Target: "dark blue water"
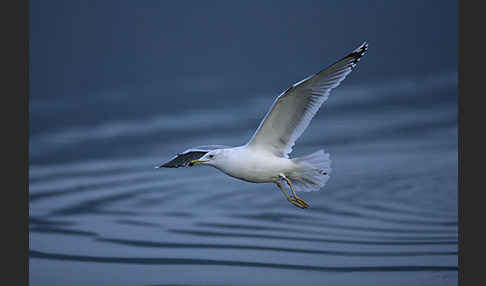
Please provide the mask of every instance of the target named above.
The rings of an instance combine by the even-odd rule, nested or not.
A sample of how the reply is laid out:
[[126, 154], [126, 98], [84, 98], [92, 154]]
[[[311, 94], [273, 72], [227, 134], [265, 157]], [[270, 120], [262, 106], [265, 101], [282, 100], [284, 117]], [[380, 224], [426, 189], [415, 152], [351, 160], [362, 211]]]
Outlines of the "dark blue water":
[[[386, 82], [372, 82], [366, 85], [345, 85], [335, 90], [327, 103], [320, 111], [294, 149], [296, 156], [306, 154], [323, 147], [332, 154], [333, 172], [329, 183], [321, 191], [302, 195], [311, 207], [302, 211], [288, 203], [273, 184], [251, 184], [228, 177], [211, 168], [153, 169], [156, 165], [188, 147], [214, 143], [236, 145], [248, 139], [275, 95], [263, 94], [249, 98], [235, 96], [214, 106], [201, 105], [188, 109], [173, 105], [172, 110], [134, 119], [109, 119], [100, 124], [66, 124], [31, 136], [30, 195], [30, 277], [32, 285], [166, 285], [271, 285], [312, 284], [318, 281], [343, 285], [383, 285], [419, 285], [456, 285], [457, 275], [457, 148], [456, 73], [440, 74], [419, 80], [403, 79]], [[40, 115], [59, 111], [47, 101], [31, 104]]]
[[[160, 1], [80, 2], [31, 2], [30, 147], [29, 188], [30, 248], [29, 280], [32, 285], [457, 285], [458, 251], [457, 187], [457, 31], [456, 4], [443, 2], [443, 8], [419, 1], [403, 4], [343, 1], [332, 5], [319, 1], [259, 5], [223, 4], [162, 5]], [[322, 148], [331, 154], [333, 173], [322, 191], [301, 194], [310, 207], [302, 210], [288, 203], [274, 184], [250, 184], [227, 176], [210, 167], [154, 169], [159, 163], [192, 146], [219, 144], [236, 146], [247, 142], [277, 95], [293, 84], [345, 55], [367, 39], [371, 47], [354, 72], [335, 90], [294, 147], [291, 157], [302, 156]]]

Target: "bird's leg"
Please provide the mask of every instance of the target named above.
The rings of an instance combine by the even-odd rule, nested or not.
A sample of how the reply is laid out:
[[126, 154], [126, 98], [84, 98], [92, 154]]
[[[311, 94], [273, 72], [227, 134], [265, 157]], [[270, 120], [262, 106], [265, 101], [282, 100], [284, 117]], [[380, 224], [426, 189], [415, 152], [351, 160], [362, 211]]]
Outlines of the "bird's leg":
[[290, 201], [291, 198], [285, 190], [281, 183], [277, 181], [274, 181], [275, 185], [276, 183], [277, 185], [280, 189], [287, 199], [288, 200]]
[[300, 202], [296, 200], [296, 199], [289, 196], [282, 185], [279, 181], [274, 181], [274, 182], [280, 189], [287, 199], [287, 200], [298, 207], [303, 208], [307, 207], [306, 206]]
[[296, 201], [297, 201], [301, 204], [305, 206], [303, 207], [308, 207], [308, 204], [297, 195], [290, 180], [286, 176], [282, 176], [285, 181], [286, 181], [290, 188]]

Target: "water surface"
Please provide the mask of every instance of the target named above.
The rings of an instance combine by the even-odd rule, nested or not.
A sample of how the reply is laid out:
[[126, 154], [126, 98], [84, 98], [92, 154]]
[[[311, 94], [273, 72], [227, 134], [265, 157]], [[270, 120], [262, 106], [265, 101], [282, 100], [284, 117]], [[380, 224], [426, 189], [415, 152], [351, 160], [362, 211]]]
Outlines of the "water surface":
[[[88, 94], [80, 103], [93, 102], [90, 109], [79, 109], [75, 101], [58, 98], [31, 99], [30, 175], [30, 285], [457, 285], [457, 74], [452, 71], [411, 78], [401, 77], [380, 81], [345, 83], [336, 89], [296, 145], [291, 156], [301, 156], [323, 148], [331, 154], [333, 172], [327, 185], [319, 192], [305, 193], [301, 196], [311, 205], [308, 209], [299, 209], [288, 203], [274, 184], [252, 184], [231, 178], [209, 167], [173, 169], [153, 169], [157, 165], [189, 147], [212, 144], [239, 145], [248, 140], [278, 93], [253, 93], [235, 86], [232, 93], [216, 92], [182, 92], [185, 101], [156, 101], [160, 108], [137, 116], [125, 116], [124, 110], [136, 103], [135, 94], [139, 87], [110, 90], [99, 94]], [[148, 93], [164, 89], [177, 94], [181, 87], [160, 81], [144, 86]], [[219, 82], [200, 79], [196, 82], [211, 89]], [[143, 106], [153, 104], [149, 101], [136, 107], [142, 111]]]

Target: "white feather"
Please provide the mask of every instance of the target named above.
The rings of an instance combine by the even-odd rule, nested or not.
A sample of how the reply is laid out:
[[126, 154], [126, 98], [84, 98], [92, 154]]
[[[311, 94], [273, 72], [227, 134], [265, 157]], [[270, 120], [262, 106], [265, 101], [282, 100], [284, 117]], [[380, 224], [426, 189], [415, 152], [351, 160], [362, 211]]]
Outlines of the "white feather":
[[268, 151], [276, 156], [288, 158], [288, 154], [291, 152], [295, 142], [302, 134], [323, 103], [327, 100], [331, 90], [339, 85], [344, 78], [351, 72], [359, 59], [366, 51], [368, 46], [366, 42], [348, 55], [327, 68], [293, 85], [279, 96], [277, 98], [272, 105], [269, 111], [248, 143], [248, 147], [255, 149]]

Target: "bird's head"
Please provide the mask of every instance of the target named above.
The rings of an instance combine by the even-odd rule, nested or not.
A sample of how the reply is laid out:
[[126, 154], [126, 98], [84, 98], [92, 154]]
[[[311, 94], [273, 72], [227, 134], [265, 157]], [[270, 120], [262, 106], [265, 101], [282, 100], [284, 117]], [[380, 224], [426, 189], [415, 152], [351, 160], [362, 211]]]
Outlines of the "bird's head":
[[211, 151], [207, 153], [202, 157], [196, 160], [191, 161], [188, 165], [191, 166], [202, 165], [206, 165], [215, 166], [223, 160], [224, 156], [224, 149], [217, 149]]

